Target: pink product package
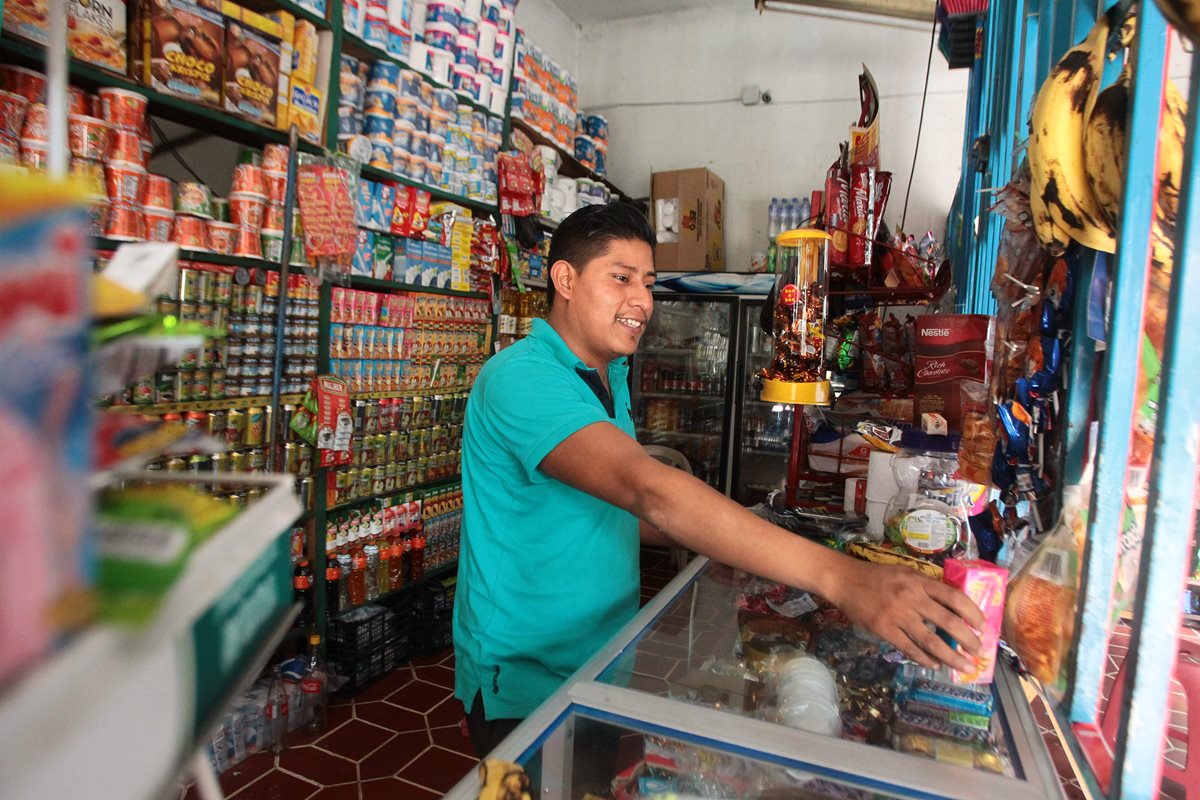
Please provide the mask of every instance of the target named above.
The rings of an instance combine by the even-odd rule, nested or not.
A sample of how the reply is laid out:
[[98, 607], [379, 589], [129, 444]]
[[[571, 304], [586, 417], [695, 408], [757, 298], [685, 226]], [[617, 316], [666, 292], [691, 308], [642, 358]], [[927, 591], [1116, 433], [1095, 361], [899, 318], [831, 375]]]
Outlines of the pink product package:
[[985, 617], [984, 629], [976, 631], [983, 643], [982, 655], [976, 660], [976, 668], [968, 672], [951, 671], [952, 681], [961, 684], [992, 683], [1003, 616], [1008, 571], [991, 563], [980, 560], [949, 559], [944, 563], [943, 582], [964, 592], [981, 610]]

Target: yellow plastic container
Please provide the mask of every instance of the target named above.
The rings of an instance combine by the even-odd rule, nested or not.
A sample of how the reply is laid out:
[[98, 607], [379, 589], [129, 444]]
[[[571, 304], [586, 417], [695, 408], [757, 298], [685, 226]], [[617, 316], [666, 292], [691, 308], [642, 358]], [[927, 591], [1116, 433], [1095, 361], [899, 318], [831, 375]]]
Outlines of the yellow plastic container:
[[781, 233], [777, 238], [777, 272], [772, 320], [775, 354], [765, 376], [761, 399], [773, 403], [829, 405], [831, 396], [825, 352], [824, 322], [826, 313], [828, 251], [831, 238], [826, 232], [815, 229], [797, 229]]

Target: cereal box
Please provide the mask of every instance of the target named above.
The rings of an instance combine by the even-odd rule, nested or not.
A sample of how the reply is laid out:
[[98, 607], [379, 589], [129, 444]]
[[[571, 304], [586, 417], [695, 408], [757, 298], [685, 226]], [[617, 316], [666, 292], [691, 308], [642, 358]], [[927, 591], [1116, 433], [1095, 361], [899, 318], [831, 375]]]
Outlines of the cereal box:
[[992, 682], [1003, 617], [1008, 571], [991, 563], [979, 560], [948, 559], [944, 564], [943, 582], [961, 590], [978, 606], [985, 616], [985, 627], [980, 631], [976, 631], [982, 641], [982, 655], [977, 659], [975, 669], [968, 672], [951, 671], [951, 679], [958, 684], [976, 684]]
[[[127, 68], [127, 11], [125, 0], [70, 0], [68, 7], [68, 47], [75, 59], [118, 73], [124, 73]], [[3, 27], [6, 32], [43, 44], [48, 42], [48, 0], [8, 0], [3, 4]]]
[[156, 90], [215, 107], [220, 106], [225, 44], [225, 19], [221, 14], [186, 0], [142, 0], [141, 13], [142, 81]]
[[281, 56], [281, 35], [279, 23], [226, 1], [224, 8], [226, 23], [223, 96], [225, 110], [266, 126], [275, 127]]
[[319, 144], [322, 130], [322, 96], [313, 86], [300, 80], [293, 76], [291, 80], [288, 117], [288, 125], [296, 124], [300, 137]]

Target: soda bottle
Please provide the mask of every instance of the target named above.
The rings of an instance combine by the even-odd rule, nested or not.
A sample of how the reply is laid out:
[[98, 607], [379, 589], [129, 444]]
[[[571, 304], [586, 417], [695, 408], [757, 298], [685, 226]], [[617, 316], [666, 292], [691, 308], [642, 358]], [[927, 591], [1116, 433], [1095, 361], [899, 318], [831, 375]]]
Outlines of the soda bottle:
[[271, 753], [278, 754], [287, 750], [287, 736], [289, 717], [288, 695], [282, 676], [281, 669], [276, 667], [268, 692], [265, 710], [265, 714], [268, 733], [269, 749]]
[[356, 545], [350, 556], [351, 565], [348, 591], [350, 608], [362, 605], [366, 599], [366, 589], [367, 558], [362, 548]]
[[404, 585], [403, 568], [404, 564], [403, 551], [403, 547], [399, 538], [395, 538], [391, 541], [389, 549], [390, 553], [389, 564], [389, 590], [394, 591], [399, 589]]
[[378, 568], [376, 582], [378, 590], [381, 595], [390, 591], [390, 573], [391, 551], [390, 543], [385, 539], [380, 539], [378, 547], [379, 551], [378, 558]]
[[373, 541], [369, 541], [362, 547], [366, 562], [364, 580], [366, 601], [372, 601], [378, 599], [379, 595], [377, 580], [378, 573], [379, 551], [378, 547]]
[[413, 580], [418, 581], [422, 579], [424, 574], [424, 554], [426, 543], [423, 533], [419, 531], [414, 538], [412, 565]]
[[303, 732], [311, 736], [319, 736], [327, 730], [328, 676], [324, 660], [320, 654], [320, 636], [314, 634], [309, 637], [309, 653], [308, 664], [300, 684], [303, 709]]
[[351, 607], [349, 597], [349, 588], [351, 569], [351, 558], [348, 552], [344, 549], [339, 549], [336, 558], [339, 568], [338, 591], [338, 605], [339, 613], [347, 610]]
[[313, 622], [313, 575], [309, 562], [305, 560], [299, 563], [295, 569], [293, 578], [294, 600], [301, 603], [301, 609], [296, 621], [296, 626], [302, 628], [310, 626]]
[[325, 593], [326, 611], [327, 616], [337, 615], [341, 609], [340, 597], [341, 577], [341, 567], [337, 557], [334, 553], [328, 553], [327, 558], [324, 589]]

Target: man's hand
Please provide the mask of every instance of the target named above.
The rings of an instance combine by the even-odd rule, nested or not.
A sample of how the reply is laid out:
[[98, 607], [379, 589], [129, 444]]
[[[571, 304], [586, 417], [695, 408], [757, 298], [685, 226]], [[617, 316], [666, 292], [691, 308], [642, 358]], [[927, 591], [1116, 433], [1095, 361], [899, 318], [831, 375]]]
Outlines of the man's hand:
[[848, 559], [844, 573], [837, 582], [837, 589], [829, 599], [853, 621], [896, 646], [908, 657], [926, 667], [937, 668], [943, 664], [965, 671], [973, 667], [971, 660], [950, 648], [926, 623], [931, 623], [945, 631], [972, 655], [978, 655], [982, 643], [970, 628], [981, 629], [986, 621], [978, 607], [962, 592], [902, 566], [884, 566]]

